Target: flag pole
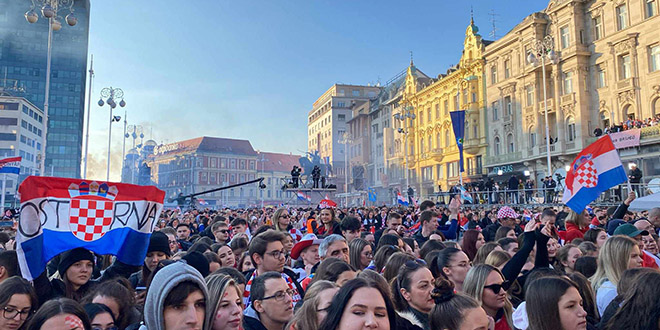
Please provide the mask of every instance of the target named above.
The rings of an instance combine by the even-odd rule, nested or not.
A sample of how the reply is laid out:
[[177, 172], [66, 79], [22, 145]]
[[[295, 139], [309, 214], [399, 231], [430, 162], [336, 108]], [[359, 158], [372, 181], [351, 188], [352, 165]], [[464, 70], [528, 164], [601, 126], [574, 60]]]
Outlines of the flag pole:
[[2, 195], [0, 199], [0, 203], [2, 211], [2, 215], [4, 218], [5, 206], [5, 198], [6, 180], [6, 173], [3, 173], [2, 186]]

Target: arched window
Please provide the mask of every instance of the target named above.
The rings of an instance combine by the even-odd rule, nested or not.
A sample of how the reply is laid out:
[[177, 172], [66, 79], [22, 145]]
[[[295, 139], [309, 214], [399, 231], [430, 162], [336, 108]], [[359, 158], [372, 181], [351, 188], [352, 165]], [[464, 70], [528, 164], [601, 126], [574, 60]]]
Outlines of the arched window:
[[429, 134], [428, 139], [428, 151], [431, 151], [433, 148], [432, 140], [432, 136], [433, 135]]
[[611, 122], [609, 114], [609, 112], [605, 110], [604, 110], [600, 112], [600, 120], [601, 128], [604, 129], [610, 126], [610, 122]]
[[468, 140], [470, 135], [469, 132], [470, 134], [469, 126], [469, 122], [467, 121], [465, 122], [464, 133], [464, 140]]
[[514, 147], [514, 143], [513, 134], [512, 135], [511, 133], [507, 135], [507, 150], [509, 153], [513, 153], [515, 149]]
[[424, 142], [425, 144], [424, 137], [421, 137], [420, 140], [420, 153], [424, 153], [425, 149], [426, 151], [425, 147]]
[[495, 137], [494, 142], [494, 152], [496, 156], [500, 155], [501, 152], [500, 139], [499, 137]]
[[573, 117], [569, 117], [567, 121], [567, 140], [570, 142], [574, 141], [576, 138], [576, 128], [575, 121]]
[[442, 134], [438, 133], [436, 135], [436, 144], [437, 148], [440, 148], [442, 144], [441, 143], [441, 135]]
[[654, 118], [658, 113], [660, 105], [660, 98], [657, 98], [653, 100], [651, 104], [651, 113]]
[[450, 145], [450, 134], [448, 130], [446, 131], [445, 132], [445, 147], [447, 147], [447, 149]]
[[623, 109], [623, 115], [624, 120], [631, 119], [635, 120], [635, 112], [633, 107], [631, 106], [633, 105], [626, 105]]

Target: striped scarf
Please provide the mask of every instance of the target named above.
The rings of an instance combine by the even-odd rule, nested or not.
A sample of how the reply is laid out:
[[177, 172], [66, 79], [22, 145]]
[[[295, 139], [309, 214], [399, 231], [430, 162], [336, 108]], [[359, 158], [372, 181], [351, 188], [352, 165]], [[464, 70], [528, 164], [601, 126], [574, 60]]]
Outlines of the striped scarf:
[[[293, 292], [292, 300], [294, 306], [298, 301], [302, 300], [301, 296], [292, 280], [289, 276], [284, 273], [281, 273], [282, 278], [286, 281], [288, 286]], [[248, 308], [251, 301], [250, 298], [250, 293], [251, 285], [253, 281], [257, 275], [257, 271], [255, 270], [250, 277], [246, 284], [243, 296], [244, 308]]]

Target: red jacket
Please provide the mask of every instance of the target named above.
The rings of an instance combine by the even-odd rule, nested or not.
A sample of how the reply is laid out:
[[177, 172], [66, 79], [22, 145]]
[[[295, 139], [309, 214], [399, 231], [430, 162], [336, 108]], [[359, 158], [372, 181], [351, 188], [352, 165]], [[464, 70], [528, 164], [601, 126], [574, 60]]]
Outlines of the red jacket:
[[589, 230], [588, 226], [582, 229], [581, 229], [576, 225], [572, 223], [566, 222], [566, 228], [565, 239], [566, 243], [570, 243], [573, 240], [577, 238], [583, 238], [585, 233]]

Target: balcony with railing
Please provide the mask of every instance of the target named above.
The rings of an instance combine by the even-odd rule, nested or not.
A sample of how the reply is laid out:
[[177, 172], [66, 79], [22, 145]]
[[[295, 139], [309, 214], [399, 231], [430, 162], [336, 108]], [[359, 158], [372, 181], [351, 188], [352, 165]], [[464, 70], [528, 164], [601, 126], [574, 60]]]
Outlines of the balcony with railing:
[[632, 89], [636, 87], [637, 83], [637, 78], [633, 77], [626, 79], [617, 82], [616, 85], [617, 90], [621, 90]]
[[472, 155], [479, 153], [480, 149], [481, 148], [487, 146], [486, 138], [484, 137], [480, 137], [482, 138], [474, 138], [466, 139], [464, 142], [463, 147], [465, 152]]
[[442, 161], [442, 160], [444, 156], [444, 149], [442, 148], [435, 148], [431, 150], [430, 154], [434, 161], [438, 162]]
[[[547, 147], [544, 143], [544, 145], [540, 145], [538, 148], [539, 152], [539, 154], [545, 154], [547, 151]], [[551, 144], [550, 147], [550, 151], [551, 153], [556, 151], [556, 146], [555, 144]]]
[[519, 152], [500, 154], [502, 155], [492, 156], [490, 156], [486, 158], [488, 166], [489, 165], [506, 164], [520, 161], [522, 158], [522, 154], [519, 150]]
[[561, 96], [561, 103], [562, 105], [566, 104], [570, 104], [574, 102], [575, 102], [575, 93], [569, 93]]
[[488, 172], [487, 172], [486, 168], [480, 167], [478, 168], [470, 168], [466, 170], [468, 177], [478, 176], [487, 175]]
[[660, 139], [660, 125], [656, 125], [656, 126], [643, 127], [640, 131], [640, 141], [646, 143], [650, 141], [652, 141]]
[[541, 101], [540, 103], [539, 101], [539, 112], [542, 114], [544, 114], [545, 108], [545, 104], [547, 101], [548, 112], [549, 114], [555, 112], [555, 104], [554, 99], [550, 98], [551, 99], [547, 99], [546, 102]]

